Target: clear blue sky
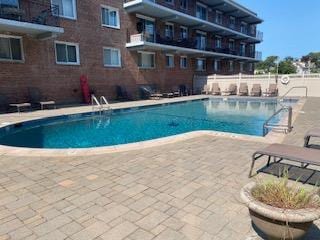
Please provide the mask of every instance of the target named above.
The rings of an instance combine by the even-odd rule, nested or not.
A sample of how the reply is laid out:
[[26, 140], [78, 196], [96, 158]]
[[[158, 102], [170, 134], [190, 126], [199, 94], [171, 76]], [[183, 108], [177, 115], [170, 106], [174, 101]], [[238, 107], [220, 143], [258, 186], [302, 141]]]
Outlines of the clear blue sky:
[[264, 32], [264, 42], [260, 44], [257, 49], [258, 51], [262, 51], [264, 58], [271, 55], [276, 55], [282, 58], [287, 56], [300, 57], [314, 51], [320, 52], [320, 0], [236, 0], [241, 4], [255, 11], [265, 21], [259, 27], [260, 30]]

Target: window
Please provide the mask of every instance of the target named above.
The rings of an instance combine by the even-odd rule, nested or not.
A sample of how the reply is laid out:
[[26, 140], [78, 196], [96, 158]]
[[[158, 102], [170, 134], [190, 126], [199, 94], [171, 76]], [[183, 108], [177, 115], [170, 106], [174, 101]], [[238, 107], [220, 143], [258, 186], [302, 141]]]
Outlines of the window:
[[188, 0], [180, 0], [180, 8], [186, 10], [187, 10], [188, 6]]
[[206, 50], [206, 34], [202, 32], [199, 32], [199, 30], [196, 34], [196, 45], [197, 49], [204, 50]]
[[249, 72], [253, 72], [253, 68], [254, 64], [253, 63], [249, 63], [248, 67], [249, 65]]
[[174, 0], [165, 0], [165, 2], [170, 4], [174, 4]]
[[154, 68], [155, 66], [155, 53], [151, 52], [138, 52], [138, 66], [141, 68]]
[[231, 15], [229, 21], [230, 19], [230, 25], [229, 23], [230, 28], [235, 29], [236, 25], [236, 18], [232, 16]]
[[251, 25], [250, 26], [250, 34], [254, 36], [256, 35], [256, 26], [257, 25], [253, 24]]
[[188, 38], [188, 28], [186, 27], [181, 26], [180, 29], [180, 39], [184, 40]]
[[19, 8], [19, 0], [0, 0], [0, 3], [1, 7], [6, 7], [15, 8]]
[[170, 23], [166, 23], [165, 28], [165, 37], [171, 39], [173, 39], [174, 35], [174, 25]]
[[243, 72], [244, 70], [244, 62], [240, 62], [240, 72]]
[[168, 54], [166, 54], [166, 67], [169, 68], [174, 68], [174, 55]]
[[121, 54], [120, 49], [106, 47], [104, 48], [103, 49], [103, 58], [104, 66], [109, 67], [121, 67]]
[[73, 19], [76, 19], [76, 0], [51, 0], [52, 5], [59, 7], [58, 15], [56, 11], [53, 14], [61, 17]]
[[223, 16], [222, 12], [218, 11], [216, 11], [215, 20], [216, 23], [218, 24], [222, 24], [223, 20]]
[[101, 9], [102, 25], [108, 27], [120, 29], [120, 24], [119, 11], [118, 9], [107, 6], [102, 6]]
[[0, 60], [5, 61], [23, 61], [22, 40], [22, 38], [20, 37], [11, 36], [7, 35], [1, 35], [0, 33]]
[[228, 63], [229, 69], [228, 67], [229, 72], [233, 72], [234, 70], [234, 62], [233, 61], [229, 61]]
[[219, 60], [214, 60], [213, 64], [214, 64], [213, 68], [215, 72], [220, 72], [221, 70], [221, 61]]
[[139, 33], [143, 33], [144, 35], [145, 40], [148, 42], [155, 42], [155, 26], [154, 19], [141, 15], [137, 15], [138, 19], [137, 26], [137, 32]]
[[216, 36], [215, 39], [215, 48], [219, 48], [218, 49], [222, 48], [222, 38], [220, 36]]
[[246, 44], [244, 43], [240, 43], [240, 56], [245, 56], [246, 46]]
[[241, 24], [240, 29], [241, 33], [247, 34], [247, 23], [243, 22], [241, 22]]
[[59, 64], [75, 65], [79, 65], [80, 64], [79, 55], [79, 45], [75, 43], [60, 42], [56, 41], [55, 43], [56, 63]]
[[196, 5], [196, 17], [201, 19], [203, 20], [207, 20], [207, 7], [205, 5], [198, 3]]
[[181, 56], [180, 59], [180, 68], [182, 69], [186, 69], [187, 67], [187, 57], [185, 56]]
[[229, 42], [229, 49], [233, 51], [234, 49], [235, 51], [235, 41], [232, 39], [230, 39]]
[[206, 60], [202, 58], [197, 58], [196, 61], [196, 71], [205, 71], [206, 69]]

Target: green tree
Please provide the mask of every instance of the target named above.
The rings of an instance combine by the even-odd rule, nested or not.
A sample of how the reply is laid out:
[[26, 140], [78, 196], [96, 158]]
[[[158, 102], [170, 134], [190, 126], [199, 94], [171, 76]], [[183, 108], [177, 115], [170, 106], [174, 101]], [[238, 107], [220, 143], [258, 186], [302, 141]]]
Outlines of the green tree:
[[279, 67], [278, 70], [279, 74], [293, 74], [297, 72], [297, 70], [296, 66], [294, 66], [293, 62], [294, 58], [290, 57], [286, 57], [284, 60], [279, 63]]
[[276, 61], [277, 61], [279, 57], [277, 56], [270, 56], [265, 59], [265, 60], [260, 62], [256, 64], [256, 69], [258, 72], [267, 73], [272, 72], [270, 73], [275, 73], [276, 71]]
[[302, 57], [301, 60], [301, 61], [306, 63], [309, 68], [310, 66], [311, 72], [315, 73], [319, 73], [320, 71], [320, 52], [312, 52], [307, 55]]

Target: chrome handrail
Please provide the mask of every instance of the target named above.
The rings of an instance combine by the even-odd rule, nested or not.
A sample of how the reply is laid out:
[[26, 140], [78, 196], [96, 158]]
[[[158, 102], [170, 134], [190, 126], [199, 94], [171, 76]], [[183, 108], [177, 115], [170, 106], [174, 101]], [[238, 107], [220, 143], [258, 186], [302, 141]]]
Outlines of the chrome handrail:
[[308, 87], [304, 86], [293, 86], [295, 87], [291, 87], [285, 94], [278, 98], [278, 100], [282, 100], [294, 89], [305, 89], [306, 91], [305, 97], [309, 96], [308, 95]]
[[[285, 131], [285, 133], [291, 132], [293, 127], [292, 124], [292, 107], [290, 106], [283, 106], [278, 110], [271, 116], [266, 120], [263, 126], [263, 136], [264, 136], [268, 133], [268, 129], [276, 127], [277, 128]], [[270, 122], [272, 119], [283, 111], [288, 111], [288, 117], [287, 124], [270, 124]]]

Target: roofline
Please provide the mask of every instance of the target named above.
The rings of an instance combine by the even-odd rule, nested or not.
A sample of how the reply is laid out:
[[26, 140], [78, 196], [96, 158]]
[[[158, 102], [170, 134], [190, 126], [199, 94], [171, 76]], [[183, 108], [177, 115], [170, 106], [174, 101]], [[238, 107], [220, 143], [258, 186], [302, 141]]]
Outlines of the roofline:
[[264, 20], [260, 18], [257, 13], [251, 10], [243, 5], [239, 3], [234, 0], [225, 0], [223, 1], [231, 5], [232, 5], [237, 8], [243, 11], [248, 13], [249, 14], [254, 16], [261, 20], [262, 23], [263, 21]]

